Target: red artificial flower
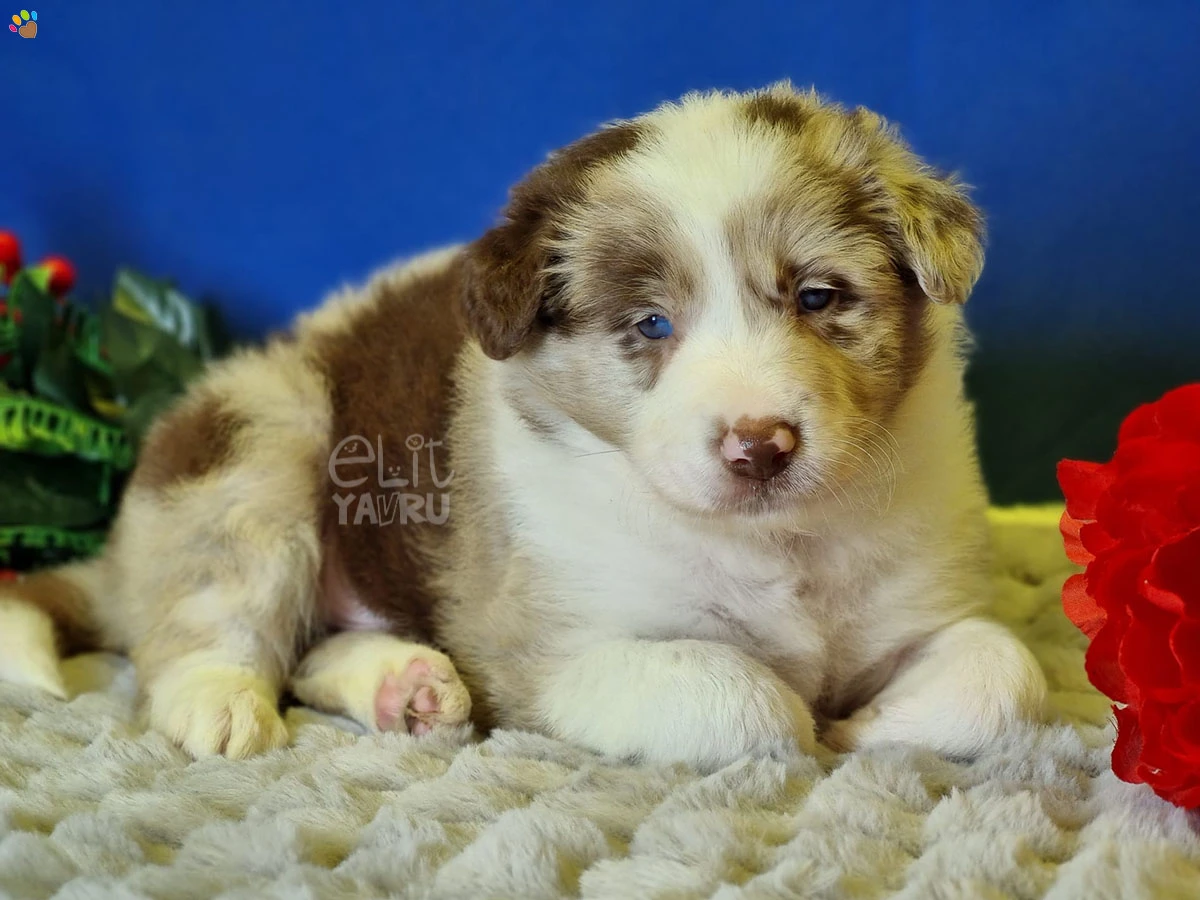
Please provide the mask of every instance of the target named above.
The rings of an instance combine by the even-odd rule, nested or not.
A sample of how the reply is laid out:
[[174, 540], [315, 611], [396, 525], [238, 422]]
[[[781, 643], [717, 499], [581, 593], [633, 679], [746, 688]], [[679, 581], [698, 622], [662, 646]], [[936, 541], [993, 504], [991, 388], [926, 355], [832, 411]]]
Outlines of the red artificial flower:
[[1068, 617], [1090, 640], [1084, 664], [1091, 682], [1114, 701], [1118, 732], [1112, 758], [1113, 770], [1123, 781], [1147, 784], [1161, 797], [1184, 808], [1200, 808], [1200, 383], [1173, 390], [1157, 402], [1139, 407], [1122, 424], [1114, 457], [1106, 464], [1063, 460], [1057, 474], [1067, 502], [1061, 528], [1068, 557], [1087, 570], [1068, 579], [1063, 590], [1063, 606]]

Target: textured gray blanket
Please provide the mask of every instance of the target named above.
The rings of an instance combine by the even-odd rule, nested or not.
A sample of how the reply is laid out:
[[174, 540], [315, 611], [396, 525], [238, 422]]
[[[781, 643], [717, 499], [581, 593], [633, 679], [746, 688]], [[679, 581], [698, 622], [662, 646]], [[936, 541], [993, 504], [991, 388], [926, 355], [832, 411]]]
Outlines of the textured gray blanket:
[[65, 666], [76, 698], [65, 704], [27, 690], [0, 685], [0, 897], [189, 897], [678, 898], [902, 897], [907, 898], [1200, 898], [1200, 820], [1164, 804], [1144, 788], [1120, 784], [1109, 771], [1108, 706], [1085, 682], [1082, 639], [1060, 613], [1058, 591], [1066, 572], [1052, 510], [996, 513], [998, 613], [1024, 636], [1048, 671], [1058, 723], [1013, 734], [991, 754], [972, 762], [950, 761], [920, 750], [893, 746], [820, 761], [797, 754], [785, 759], [747, 760], [704, 778], [683, 769], [630, 766], [527, 733], [499, 732], [480, 744], [466, 732], [419, 738], [360, 735], [347, 725], [298, 708], [288, 713], [294, 746], [249, 762], [191, 761], [157, 734], [143, 732], [132, 715], [133, 677], [127, 662], [101, 654], [76, 658]]

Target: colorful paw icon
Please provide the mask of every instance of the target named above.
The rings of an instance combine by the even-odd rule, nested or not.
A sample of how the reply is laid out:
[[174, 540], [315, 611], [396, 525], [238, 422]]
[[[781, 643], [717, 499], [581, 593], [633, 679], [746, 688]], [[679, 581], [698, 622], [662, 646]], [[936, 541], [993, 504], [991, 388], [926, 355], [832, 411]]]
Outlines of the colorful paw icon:
[[12, 22], [14, 23], [9, 25], [9, 30], [17, 33], [24, 38], [35, 38], [37, 33], [37, 21], [38, 15], [36, 11], [21, 10], [21, 13], [12, 15]]

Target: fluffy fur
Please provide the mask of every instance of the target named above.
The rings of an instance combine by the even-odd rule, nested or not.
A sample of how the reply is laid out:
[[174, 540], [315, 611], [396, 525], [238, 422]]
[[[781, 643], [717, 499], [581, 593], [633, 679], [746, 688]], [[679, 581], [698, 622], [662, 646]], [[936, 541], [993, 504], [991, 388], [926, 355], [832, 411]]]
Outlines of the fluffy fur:
[[[473, 244], [420, 258], [332, 299], [285, 338], [217, 366], [151, 433], [105, 556], [70, 577], [86, 604], [57, 602], [66, 573], [37, 576], [0, 598], [23, 662], [3, 666], [5, 676], [52, 684], [50, 632], [33, 607], [107, 647], [129, 650], [141, 675], [151, 721], [192, 752], [245, 756], [284, 742], [277, 697], [298, 664], [311, 700], [379, 727], [462, 723], [469, 707], [439, 654], [411, 670], [415, 644], [436, 643], [453, 659], [479, 722], [538, 729], [606, 753], [710, 767], [789, 744], [812, 750], [820, 733], [839, 750], [884, 741], [916, 742], [959, 757], [979, 752], [1019, 721], [1039, 717], [1046, 686], [1034, 658], [1006, 629], [977, 617], [987, 600], [984, 510], [969, 409], [962, 396], [962, 305], [981, 269], [981, 219], [957, 183], [925, 167], [880, 118], [780, 86], [755, 95], [702, 94], [600, 131], [553, 155], [515, 189], [503, 221]], [[740, 423], [796, 434], [797, 446], [775, 478], [745, 478], [721, 456]], [[637, 325], [651, 315], [670, 319], [673, 334], [650, 341]], [[808, 290], [831, 291], [829, 307], [809, 312], [797, 300]], [[366, 641], [336, 635], [347, 629], [387, 631]]]

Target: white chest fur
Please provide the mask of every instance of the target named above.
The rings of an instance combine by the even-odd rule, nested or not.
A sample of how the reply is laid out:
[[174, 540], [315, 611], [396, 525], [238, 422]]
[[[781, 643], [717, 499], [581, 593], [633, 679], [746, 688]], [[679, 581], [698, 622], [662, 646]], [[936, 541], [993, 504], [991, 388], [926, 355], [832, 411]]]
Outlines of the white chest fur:
[[552, 437], [534, 434], [504, 399], [496, 367], [483, 367], [474, 383], [483, 419], [475, 426], [487, 434], [488, 462], [503, 496], [501, 527], [523, 560], [538, 607], [555, 610], [564, 631], [538, 639], [568, 649], [610, 637], [710, 639], [740, 646], [770, 666], [811, 704], [822, 694], [833, 702], [862, 690], [864, 672], [885, 663], [946, 624], [971, 614], [985, 598], [984, 496], [971, 446], [970, 411], [958, 398], [960, 364], [948, 337], [892, 425], [897, 445], [897, 479], [886, 509], [827, 509], [814, 516], [808, 529], [776, 530], [725, 521], [701, 522], [678, 513], [634, 473], [625, 456], [563, 416]]
[[588, 444], [588, 438], [572, 434], [577, 447], [534, 437], [503, 407], [496, 412], [497, 447], [510, 499], [510, 534], [536, 574], [534, 582], [541, 603], [554, 604], [577, 625], [559, 638], [565, 646], [609, 637], [714, 639], [742, 647], [769, 665], [811, 702], [831, 677], [848, 676], [874, 662], [885, 649], [879, 640], [861, 633], [883, 623], [880, 613], [872, 611], [879, 592], [855, 562], [855, 550], [843, 545], [831, 556], [822, 540], [798, 535], [760, 534], [686, 520], [640, 484], [620, 455]]

